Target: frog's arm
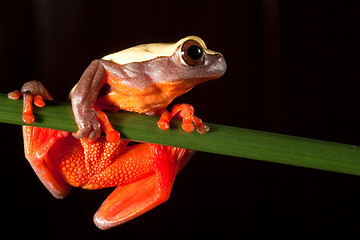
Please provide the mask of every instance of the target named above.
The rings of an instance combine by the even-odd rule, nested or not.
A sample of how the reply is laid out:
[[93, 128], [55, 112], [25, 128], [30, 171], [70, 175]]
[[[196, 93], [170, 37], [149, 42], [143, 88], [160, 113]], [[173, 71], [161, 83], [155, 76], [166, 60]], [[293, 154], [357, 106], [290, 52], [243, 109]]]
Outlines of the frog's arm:
[[76, 133], [72, 134], [77, 138], [89, 138], [89, 140], [94, 140], [100, 136], [101, 132], [101, 126], [99, 121], [96, 115], [97, 115], [96, 111], [94, 107], [98, 94], [102, 86], [104, 81], [105, 69], [99, 60], [94, 60], [83, 73], [74, 91], [71, 99], [74, 116], [79, 129]]
[[111, 126], [111, 124], [107, 121], [106, 116], [101, 110], [96, 108], [95, 104], [98, 97], [99, 93], [104, 85], [108, 84], [111, 88], [113, 83], [108, 82], [107, 78], [109, 75], [116, 79], [116, 83], [126, 82], [126, 84], [130, 84], [132, 88], [146, 87], [144, 83], [149, 82], [147, 75], [137, 74], [140, 66], [136, 64], [130, 68], [114, 62], [101, 59], [93, 61], [84, 72], [75, 88], [75, 89], [71, 97], [73, 111], [79, 130], [72, 135], [77, 138], [84, 138], [94, 142], [101, 134], [101, 130], [105, 130], [108, 141], [117, 141], [120, 136]]

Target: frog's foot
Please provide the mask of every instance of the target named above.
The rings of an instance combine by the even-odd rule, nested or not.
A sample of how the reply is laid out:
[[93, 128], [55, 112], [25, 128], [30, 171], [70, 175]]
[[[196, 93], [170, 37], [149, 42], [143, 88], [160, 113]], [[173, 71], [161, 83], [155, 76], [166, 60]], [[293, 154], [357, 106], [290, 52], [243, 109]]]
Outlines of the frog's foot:
[[206, 133], [209, 131], [209, 127], [204, 123], [203, 124], [202, 120], [194, 115], [194, 107], [188, 104], [176, 104], [172, 109], [171, 113], [166, 110], [163, 112], [158, 123], [158, 127], [164, 130], [166, 130], [170, 128], [170, 124], [169, 123], [172, 118], [176, 115], [183, 119], [182, 126], [183, 129], [187, 132], [192, 132], [194, 129], [194, 124], [195, 124], [197, 131], [202, 134]]
[[50, 94], [41, 82], [37, 81], [31, 81], [26, 83], [22, 86], [21, 91], [16, 90], [7, 94], [10, 99], [19, 99], [22, 95], [24, 100], [23, 105], [23, 114], [22, 118], [25, 123], [30, 124], [35, 120], [33, 113], [32, 104], [33, 101], [35, 105], [39, 107], [44, 107], [45, 105], [43, 99], [52, 100], [53, 100], [52, 96]]

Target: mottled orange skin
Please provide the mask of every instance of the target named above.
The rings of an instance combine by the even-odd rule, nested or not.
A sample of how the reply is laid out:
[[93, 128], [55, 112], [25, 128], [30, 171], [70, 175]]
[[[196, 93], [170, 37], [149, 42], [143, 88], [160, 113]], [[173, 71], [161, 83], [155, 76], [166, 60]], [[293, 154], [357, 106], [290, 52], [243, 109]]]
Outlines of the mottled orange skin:
[[89, 142], [85, 140], [77, 139], [67, 132], [28, 126], [23, 126], [23, 131], [25, 147], [25, 155], [41, 181], [55, 198], [63, 198], [70, 192], [70, 186], [93, 190], [102, 188], [115, 187], [119, 189], [109, 196], [96, 213], [94, 220], [97, 226], [102, 229], [107, 229], [126, 222], [160, 204], [168, 199], [176, 175], [191, 157], [194, 152], [190, 150], [145, 143], [137, 144], [127, 147], [129, 141], [121, 139], [115, 142], [110, 142], [104, 137], [100, 137], [94, 142]]
[[[126, 147], [128, 141], [124, 140], [120, 140], [116, 142], [109, 142], [102, 136], [91, 145], [83, 140], [78, 140], [70, 136], [58, 141], [49, 152], [49, 156], [57, 162], [59, 170], [69, 184], [75, 187], [81, 187], [87, 189], [98, 189], [102, 188], [126, 185], [138, 179], [143, 178], [152, 173], [153, 170], [148, 160], [150, 156], [148, 149], [147, 154], [137, 155], [141, 152], [138, 148], [130, 147]], [[147, 145], [142, 145], [142, 148], [148, 148]]]

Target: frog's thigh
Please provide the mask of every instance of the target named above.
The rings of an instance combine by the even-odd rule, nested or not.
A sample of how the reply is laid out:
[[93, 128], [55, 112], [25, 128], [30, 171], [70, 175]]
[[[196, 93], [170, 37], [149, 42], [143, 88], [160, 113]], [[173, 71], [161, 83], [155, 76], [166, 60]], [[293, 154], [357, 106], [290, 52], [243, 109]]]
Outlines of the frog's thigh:
[[123, 186], [137, 181], [154, 173], [150, 160], [152, 156], [150, 149], [148, 144], [138, 144], [131, 146], [127, 147], [117, 158], [111, 165], [99, 173], [91, 177], [87, 183], [82, 187], [86, 189], [95, 189], [118, 186]]

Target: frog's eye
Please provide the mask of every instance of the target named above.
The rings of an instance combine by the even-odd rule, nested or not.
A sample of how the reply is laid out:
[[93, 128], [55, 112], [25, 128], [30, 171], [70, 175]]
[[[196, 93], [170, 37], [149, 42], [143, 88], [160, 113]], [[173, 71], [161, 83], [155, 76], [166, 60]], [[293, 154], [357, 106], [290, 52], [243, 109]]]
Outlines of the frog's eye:
[[185, 63], [191, 66], [195, 66], [200, 64], [203, 63], [204, 57], [204, 51], [200, 44], [197, 41], [193, 40], [188, 40], [184, 42], [181, 48], [181, 56]]

